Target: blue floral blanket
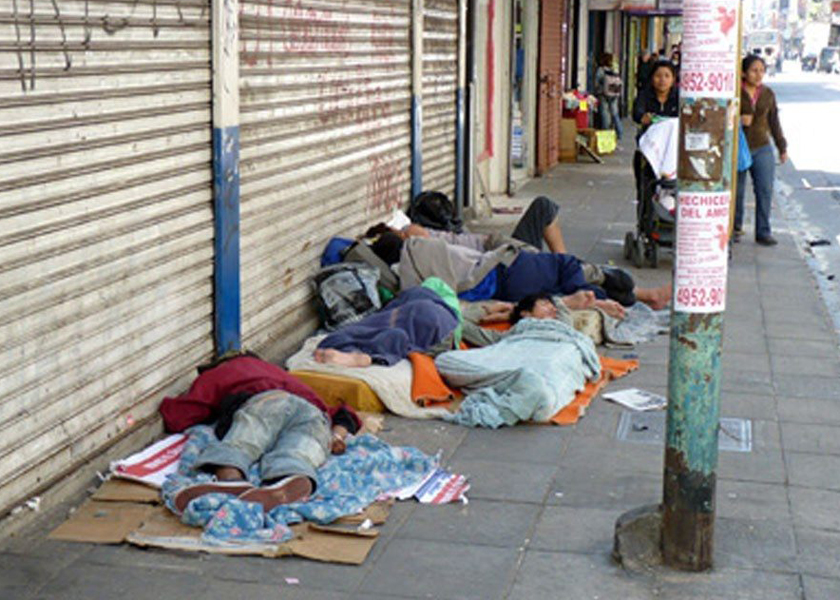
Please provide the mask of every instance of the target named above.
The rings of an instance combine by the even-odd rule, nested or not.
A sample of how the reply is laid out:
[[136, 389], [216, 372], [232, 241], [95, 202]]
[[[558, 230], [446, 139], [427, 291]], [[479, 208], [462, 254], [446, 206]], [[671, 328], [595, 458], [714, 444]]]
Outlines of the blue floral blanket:
[[[181, 518], [186, 525], [204, 527], [202, 539], [206, 542], [219, 545], [265, 543], [280, 543], [293, 537], [289, 525], [305, 521], [325, 524], [347, 515], [357, 514], [379, 497], [417, 484], [438, 466], [438, 459], [427, 455], [415, 448], [392, 446], [369, 434], [348, 438], [346, 453], [331, 457], [317, 472], [318, 485], [316, 493], [306, 502], [278, 506], [266, 514], [260, 504], [240, 500], [224, 494], [209, 494], [196, 498], [188, 505]], [[162, 488], [164, 502], [172, 510], [174, 496], [183, 487], [213, 479], [209, 474], [194, 471], [193, 467], [200, 452], [214, 437], [212, 427], [199, 425], [188, 430], [190, 436], [182, 454], [177, 473], [169, 475]], [[253, 484], [260, 485], [256, 463], [248, 475]]]

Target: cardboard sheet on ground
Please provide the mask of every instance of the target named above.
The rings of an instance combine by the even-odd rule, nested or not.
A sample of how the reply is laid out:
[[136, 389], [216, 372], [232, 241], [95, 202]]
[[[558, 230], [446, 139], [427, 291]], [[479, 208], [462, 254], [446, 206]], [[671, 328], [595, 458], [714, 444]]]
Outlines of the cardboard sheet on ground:
[[113, 478], [104, 482], [92, 495], [92, 499], [101, 502], [123, 502], [147, 504], [161, 504], [160, 490], [153, 487], [132, 481]]
[[379, 531], [371, 526], [384, 524], [390, 511], [390, 503], [378, 502], [368, 507], [363, 513], [343, 518], [330, 525], [319, 526], [306, 523], [292, 526], [296, 538], [280, 544], [232, 544], [224, 546], [209, 544], [201, 538], [202, 530], [184, 525], [179, 518], [164, 507], [136, 502], [121, 502], [89, 499], [61, 525], [50, 534], [49, 538], [70, 541], [109, 544], [130, 543], [137, 546], [234, 555], [254, 555], [268, 557], [297, 556], [314, 560], [350, 564], [362, 564], [375, 544]]
[[49, 538], [58, 540], [110, 544], [119, 544], [125, 541], [128, 535], [137, 529], [155, 512], [162, 509], [146, 504], [127, 502], [101, 502], [93, 500], [88, 500], [73, 513], [68, 520], [50, 533]]

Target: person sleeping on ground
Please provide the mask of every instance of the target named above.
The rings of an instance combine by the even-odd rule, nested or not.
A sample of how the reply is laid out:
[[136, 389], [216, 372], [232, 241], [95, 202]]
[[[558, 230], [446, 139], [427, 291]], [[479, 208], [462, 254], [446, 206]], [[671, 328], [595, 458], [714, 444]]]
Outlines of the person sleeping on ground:
[[[606, 301], [599, 307], [612, 316], [622, 319], [625, 309], [617, 302], [609, 300], [604, 288], [587, 281], [581, 261], [572, 255], [568, 254], [523, 251], [509, 244], [491, 251], [483, 252], [471, 248], [449, 244], [442, 239], [411, 237], [404, 239], [390, 231], [380, 235], [370, 248], [386, 263], [397, 267], [402, 288], [406, 289], [417, 285], [426, 277], [438, 277], [455, 290], [459, 298], [472, 301], [493, 299], [516, 302], [529, 295], [540, 294], [567, 296], [579, 291], [591, 291], [597, 300]], [[670, 300], [671, 285], [656, 288], [630, 288], [634, 298], [656, 309], [664, 308]]]
[[[215, 422], [216, 440], [207, 446], [197, 458], [196, 468], [214, 475], [216, 480], [188, 486], [178, 491], [173, 500], [176, 512], [182, 513], [195, 498], [213, 493], [232, 495], [242, 500], [261, 504], [266, 512], [279, 505], [301, 501], [314, 493], [317, 485], [316, 471], [331, 454], [342, 454], [346, 447], [345, 437], [361, 429], [361, 421], [353, 409], [347, 406], [327, 407], [314, 391], [279, 367], [253, 356], [246, 355], [230, 358], [202, 371], [186, 394], [164, 399], [160, 409], [168, 431], [180, 431], [200, 423]], [[253, 463], [259, 463], [260, 487], [250, 483], [246, 476]]]
[[[510, 303], [499, 302], [489, 306], [487, 311], [473, 321], [465, 320], [454, 292], [439, 280], [432, 278], [419, 287], [411, 288], [401, 293], [383, 309], [355, 323], [347, 325], [325, 337], [312, 355], [317, 362], [353, 367], [365, 367], [373, 365], [391, 366], [408, 357], [409, 352], [423, 352], [433, 356], [459, 347], [463, 332], [473, 332], [483, 322], [507, 320], [523, 311]], [[565, 307], [573, 310], [598, 306], [600, 302], [590, 291], [580, 291], [561, 299]], [[499, 336], [491, 339], [470, 333], [468, 342], [478, 341], [472, 345], [485, 345], [501, 338], [498, 332], [492, 332]], [[554, 311], [553, 317], [545, 316], [544, 308], [538, 318], [557, 318], [557, 306], [549, 299]]]
[[[376, 238], [384, 233], [394, 233], [404, 240], [411, 238], [425, 238], [442, 240], [451, 245], [460, 246], [482, 252], [491, 252], [503, 247], [511, 245], [519, 250], [542, 252], [547, 249], [549, 253], [567, 254], [559, 220], [559, 205], [548, 197], [541, 196], [534, 199], [514, 229], [511, 237], [495, 234], [457, 233], [432, 229], [413, 223], [400, 230], [394, 230], [382, 222], [368, 229], [363, 237], [370, 239]], [[602, 288], [607, 297], [618, 302], [624, 306], [632, 306], [638, 299], [633, 292], [635, 286], [631, 276], [626, 271], [612, 267], [602, 267], [581, 261], [580, 265], [586, 282]], [[483, 299], [467, 293], [463, 298], [473, 300]], [[642, 302], [650, 303], [652, 298], [648, 298]], [[665, 308], [663, 304], [655, 308]]]

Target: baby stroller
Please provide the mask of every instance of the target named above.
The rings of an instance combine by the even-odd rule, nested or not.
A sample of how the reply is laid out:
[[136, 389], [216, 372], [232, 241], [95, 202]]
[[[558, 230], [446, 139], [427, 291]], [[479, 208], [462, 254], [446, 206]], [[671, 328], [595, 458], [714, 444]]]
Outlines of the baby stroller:
[[677, 183], [676, 179], [657, 178], [643, 153], [637, 150], [634, 156], [634, 168], [637, 186], [637, 218], [636, 231], [627, 232], [624, 243], [624, 257], [632, 262], [635, 267], [640, 268], [647, 266], [657, 269], [659, 262], [659, 247], [673, 247], [675, 236], [675, 218]]
[[624, 258], [632, 262], [637, 269], [648, 266], [654, 269], [659, 266], [659, 246], [670, 248], [674, 246], [675, 228], [675, 215], [677, 199], [677, 180], [656, 177], [644, 154], [637, 150], [632, 160], [636, 178], [636, 232], [628, 231], [624, 238]]

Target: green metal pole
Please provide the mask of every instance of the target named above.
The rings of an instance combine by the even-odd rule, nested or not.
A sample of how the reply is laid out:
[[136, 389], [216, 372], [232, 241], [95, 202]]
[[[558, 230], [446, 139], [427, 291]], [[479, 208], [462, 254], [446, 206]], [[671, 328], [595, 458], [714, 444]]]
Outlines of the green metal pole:
[[712, 567], [721, 370], [721, 350], [726, 291], [728, 230], [733, 171], [733, 152], [740, 86], [737, 80], [739, 0], [683, 0], [684, 37], [682, 49], [678, 178], [677, 230], [674, 267], [674, 290], [670, 343], [667, 427], [662, 515], [662, 556], [666, 566], [698, 572]]

